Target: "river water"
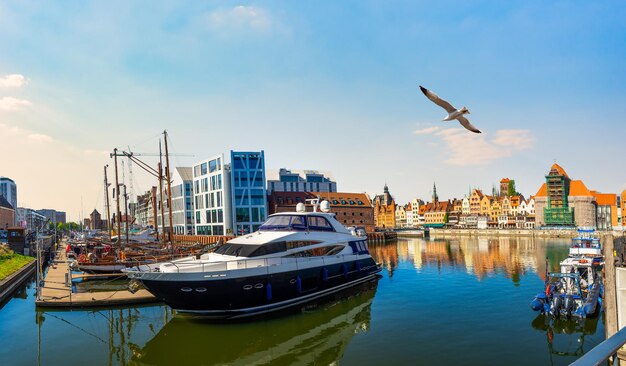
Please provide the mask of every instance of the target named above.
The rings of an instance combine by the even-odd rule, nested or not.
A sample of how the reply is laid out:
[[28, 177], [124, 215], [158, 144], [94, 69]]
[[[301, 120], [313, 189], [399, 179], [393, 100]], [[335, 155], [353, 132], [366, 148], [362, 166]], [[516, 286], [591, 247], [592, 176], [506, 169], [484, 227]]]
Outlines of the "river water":
[[605, 339], [602, 318], [579, 324], [572, 321], [549, 324], [528, 307], [533, 296], [542, 290], [547, 258], [550, 270], [558, 270], [558, 262], [567, 256], [568, 240], [519, 238], [455, 238], [451, 239], [401, 239], [390, 244], [370, 244], [370, 252], [384, 267], [381, 279], [301, 309], [260, 319], [231, 322], [209, 322], [204, 319], [176, 314], [164, 305], [83, 311], [35, 311], [33, 282], [0, 308], [0, 365], [289, 365], [435, 365], [440, 364], [463, 365], [567, 365]]

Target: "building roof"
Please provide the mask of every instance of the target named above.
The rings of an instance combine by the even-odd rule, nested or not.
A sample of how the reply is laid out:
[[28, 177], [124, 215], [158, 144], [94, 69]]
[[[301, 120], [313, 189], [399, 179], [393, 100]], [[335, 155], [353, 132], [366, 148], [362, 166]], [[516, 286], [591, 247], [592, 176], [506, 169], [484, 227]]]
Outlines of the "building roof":
[[569, 177], [563, 168], [559, 165], [555, 163], [551, 166], [550, 172], [554, 171], [558, 173], [558, 174], [566, 177], [569, 178]]
[[569, 194], [571, 196], [593, 196], [593, 194], [585, 185], [581, 180], [572, 180], [570, 185]]
[[7, 208], [13, 210], [14, 210], [14, 208], [6, 199], [3, 195], [0, 195], [0, 207]]
[[606, 193], [600, 193], [592, 190], [592, 194], [596, 197], [596, 203], [599, 205], [605, 205], [616, 206], [617, 204], [617, 196], [616, 194]]
[[510, 181], [510, 179], [508, 178], [504, 178], [499, 182], [502, 183], [509, 183]]
[[[538, 191], [535, 195], [535, 197], [547, 197], [547, 186], [544, 182]], [[531, 198], [533, 197], [532, 195]]]
[[478, 189], [474, 189], [473, 192], [476, 192], [477, 195], [482, 198], [483, 196], [483, 195], [482, 191]]
[[193, 171], [191, 167], [176, 167], [175, 169], [184, 181], [192, 181], [193, 179]]

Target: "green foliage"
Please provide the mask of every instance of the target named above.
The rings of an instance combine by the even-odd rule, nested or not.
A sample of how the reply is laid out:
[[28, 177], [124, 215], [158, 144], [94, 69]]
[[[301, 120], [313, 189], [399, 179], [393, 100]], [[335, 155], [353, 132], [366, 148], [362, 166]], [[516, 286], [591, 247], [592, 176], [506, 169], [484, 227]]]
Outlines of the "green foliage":
[[30, 262], [35, 260], [35, 258], [21, 255], [13, 253], [11, 250], [3, 246], [0, 246], [0, 280], [2, 280], [10, 275]]
[[443, 222], [446, 223], [448, 223], [448, 214], [447, 212], [444, 216]]
[[519, 195], [519, 194], [516, 190], [515, 184], [515, 180], [510, 180], [508, 184], [508, 190], [507, 194], [508, 196], [512, 196]]

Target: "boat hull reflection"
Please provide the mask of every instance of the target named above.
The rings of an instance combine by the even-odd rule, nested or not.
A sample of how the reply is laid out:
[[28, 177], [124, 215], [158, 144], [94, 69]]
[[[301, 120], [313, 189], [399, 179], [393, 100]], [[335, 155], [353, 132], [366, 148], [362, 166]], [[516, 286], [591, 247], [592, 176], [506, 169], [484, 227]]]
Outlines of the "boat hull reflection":
[[136, 352], [133, 361], [138, 364], [223, 364], [234, 365], [273, 364], [331, 364], [341, 359], [348, 344], [354, 335], [369, 331], [371, 305], [376, 292], [378, 279], [371, 281], [311, 303], [304, 309], [288, 316], [273, 317], [253, 322], [247, 321], [231, 322], [225, 323], [206, 320], [202, 317], [187, 315], [174, 317], [144, 348]]

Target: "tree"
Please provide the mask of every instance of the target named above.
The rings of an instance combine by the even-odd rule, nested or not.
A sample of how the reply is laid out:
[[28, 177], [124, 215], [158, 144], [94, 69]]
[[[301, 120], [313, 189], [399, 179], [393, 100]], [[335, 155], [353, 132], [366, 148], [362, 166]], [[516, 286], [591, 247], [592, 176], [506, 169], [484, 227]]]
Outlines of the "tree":
[[519, 194], [516, 190], [515, 184], [515, 180], [510, 180], [508, 184], [508, 193], [507, 191], [508, 196], [512, 196], [519, 195]]

